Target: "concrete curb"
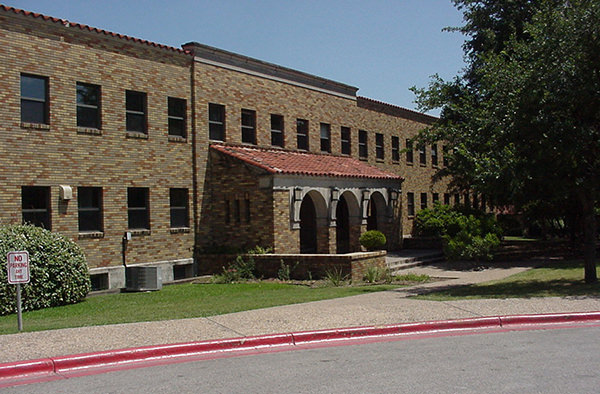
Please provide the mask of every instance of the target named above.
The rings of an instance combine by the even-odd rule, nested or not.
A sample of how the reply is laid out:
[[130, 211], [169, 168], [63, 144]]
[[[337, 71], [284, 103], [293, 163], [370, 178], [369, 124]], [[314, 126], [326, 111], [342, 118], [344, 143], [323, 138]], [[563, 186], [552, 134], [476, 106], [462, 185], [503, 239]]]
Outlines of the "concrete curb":
[[466, 331], [512, 329], [520, 327], [543, 326], [543, 327], [600, 322], [600, 311], [593, 312], [500, 316], [408, 323], [392, 325], [359, 327], [289, 333], [196, 342], [122, 349], [0, 364], [0, 387], [4, 387], [19, 384], [60, 379], [70, 376], [84, 375], [145, 365], [184, 361], [188, 359], [217, 357], [240, 352], [274, 351], [280, 349], [323, 344], [352, 340], [364, 340], [391, 339], [412, 334], [439, 334]]

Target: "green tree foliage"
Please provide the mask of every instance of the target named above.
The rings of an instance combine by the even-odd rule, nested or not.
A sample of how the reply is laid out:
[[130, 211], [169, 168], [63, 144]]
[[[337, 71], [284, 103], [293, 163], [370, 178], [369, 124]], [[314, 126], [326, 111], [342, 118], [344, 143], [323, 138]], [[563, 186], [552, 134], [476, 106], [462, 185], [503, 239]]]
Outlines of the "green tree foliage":
[[[83, 252], [77, 244], [63, 236], [32, 225], [0, 226], [0, 256], [6, 256], [9, 251], [28, 251], [30, 258], [30, 283], [22, 285], [22, 302], [23, 310], [32, 310], [75, 303], [83, 300], [91, 288], [87, 264]], [[15, 285], [9, 285], [6, 269], [0, 269], [0, 316], [16, 312], [15, 295]]]
[[453, 175], [456, 187], [469, 188], [492, 198], [496, 204], [510, 204], [519, 208], [535, 200], [551, 202], [558, 209], [564, 207], [567, 200], [572, 207], [568, 216], [579, 220], [584, 234], [585, 282], [596, 282], [595, 255], [596, 228], [594, 212], [600, 190], [600, 3], [596, 0], [535, 0], [519, 2], [508, 0], [454, 0], [455, 5], [464, 12], [465, 26], [455, 29], [467, 35], [465, 46], [467, 66], [464, 72], [452, 81], [444, 81], [435, 76], [427, 89], [414, 89], [421, 110], [441, 108], [440, 120], [420, 137], [424, 140], [446, 140], [452, 149], [450, 164], [441, 175]]
[[382, 232], [375, 230], [369, 230], [362, 234], [359, 239], [360, 244], [364, 247], [369, 251], [373, 251], [380, 250], [384, 249], [387, 241], [385, 236]]

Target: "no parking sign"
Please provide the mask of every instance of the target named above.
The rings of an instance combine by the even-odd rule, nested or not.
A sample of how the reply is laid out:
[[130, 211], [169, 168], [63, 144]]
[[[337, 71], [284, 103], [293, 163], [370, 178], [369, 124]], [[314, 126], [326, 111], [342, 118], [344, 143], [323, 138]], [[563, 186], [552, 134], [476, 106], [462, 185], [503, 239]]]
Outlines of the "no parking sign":
[[14, 251], [7, 253], [8, 284], [24, 284], [29, 283], [30, 279], [29, 268], [29, 253], [26, 251]]

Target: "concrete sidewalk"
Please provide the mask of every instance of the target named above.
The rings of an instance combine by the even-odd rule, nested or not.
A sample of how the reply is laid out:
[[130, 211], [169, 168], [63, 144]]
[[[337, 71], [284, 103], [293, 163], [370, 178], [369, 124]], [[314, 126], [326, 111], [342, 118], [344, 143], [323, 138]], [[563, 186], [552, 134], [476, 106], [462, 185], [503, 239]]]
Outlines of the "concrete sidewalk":
[[123, 348], [279, 333], [361, 326], [374, 326], [401, 323], [502, 315], [600, 311], [600, 297], [576, 297], [554, 298], [467, 300], [442, 302], [411, 299], [406, 296], [428, 288], [478, 282], [502, 278], [527, 269], [531, 266], [524, 264], [505, 268], [490, 267], [482, 270], [450, 270], [441, 265], [413, 268], [406, 272], [429, 274], [446, 280], [411, 287], [350, 297], [227, 314], [211, 317], [76, 328], [6, 335], [0, 335], [0, 363]]

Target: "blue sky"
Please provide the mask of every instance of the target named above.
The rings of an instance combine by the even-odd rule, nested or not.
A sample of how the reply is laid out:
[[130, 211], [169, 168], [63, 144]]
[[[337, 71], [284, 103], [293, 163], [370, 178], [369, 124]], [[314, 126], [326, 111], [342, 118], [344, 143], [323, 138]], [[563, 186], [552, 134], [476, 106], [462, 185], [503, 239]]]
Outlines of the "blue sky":
[[464, 66], [461, 46], [465, 38], [459, 33], [441, 32], [444, 27], [462, 25], [462, 14], [452, 6], [450, 0], [307, 0], [301, 1], [277, 0], [168, 0], [164, 1], [134, 0], [0, 0], [3, 4], [60, 18], [176, 47], [190, 41], [194, 41], [306, 72], [357, 87], [359, 95], [401, 106], [414, 109], [414, 94], [408, 90], [412, 86], [423, 87], [427, 85], [430, 76], [436, 73], [446, 79], [452, 78]]

